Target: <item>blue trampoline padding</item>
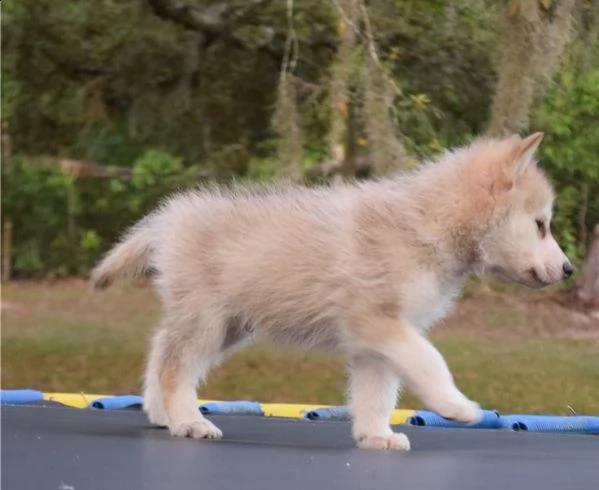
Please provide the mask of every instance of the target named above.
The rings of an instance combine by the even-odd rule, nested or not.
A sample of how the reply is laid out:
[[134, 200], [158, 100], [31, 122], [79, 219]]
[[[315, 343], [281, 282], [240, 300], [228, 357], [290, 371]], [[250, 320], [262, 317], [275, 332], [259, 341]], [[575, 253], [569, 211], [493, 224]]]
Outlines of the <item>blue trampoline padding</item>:
[[497, 429], [503, 427], [500, 414], [495, 410], [482, 410], [483, 418], [477, 424], [468, 424], [451, 421], [444, 418], [433, 412], [427, 411], [418, 411], [412, 416], [408, 418], [408, 424], [418, 426], [453, 428], [472, 428]]
[[232, 414], [255, 415], [265, 415], [259, 402], [251, 401], [227, 401], [225, 402], [210, 402], [202, 404], [198, 407], [201, 413], [206, 415], [217, 414]]
[[312, 420], [350, 420], [350, 412], [346, 406], [333, 406], [331, 407], [326, 407], [314, 409], [305, 413], [305, 418]]
[[114, 396], [101, 398], [97, 399], [90, 403], [89, 407], [94, 409], [113, 410], [125, 409], [128, 408], [141, 406], [143, 403], [142, 397], [134, 395], [123, 395], [119, 396]]
[[599, 434], [599, 417], [595, 416], [553, 416], [537, 415], [515, 414], [510, 414], [502, 417], [502, 427], [516, 431], [567, 433], [576, 433]]
[[22, 389], [20, 390], [0, 390], [0, 404], [24, 404], [36, 401], [39, 401], [44, 399], [42, 391], [33, 390], [29, 389]]

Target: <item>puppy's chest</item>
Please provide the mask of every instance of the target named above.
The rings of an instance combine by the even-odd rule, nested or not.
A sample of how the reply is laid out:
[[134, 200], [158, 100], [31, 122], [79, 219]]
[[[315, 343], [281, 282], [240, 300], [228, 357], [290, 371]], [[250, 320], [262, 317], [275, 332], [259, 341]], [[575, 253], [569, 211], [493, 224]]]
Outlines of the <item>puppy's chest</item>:
[[413, 326], [420, 330], [426, 330], [430, 328], [437, 322], [449, 315], [461, 290], [464, 282], [460, 280], [444, 284], [431, 275], [422, 275], [421, 277], [403, 286], [401, 290], [400, 304], [402, 317]]

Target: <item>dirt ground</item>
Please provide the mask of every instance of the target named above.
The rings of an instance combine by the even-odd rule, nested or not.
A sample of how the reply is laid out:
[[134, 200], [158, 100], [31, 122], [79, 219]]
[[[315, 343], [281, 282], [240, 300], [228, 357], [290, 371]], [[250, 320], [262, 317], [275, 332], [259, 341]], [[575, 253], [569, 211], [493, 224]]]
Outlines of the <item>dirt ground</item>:
[[491, 291], [477, 291], [474, 295], [462, 299], [456, 306], [454, 312], [441, 329], [469, 338], [490, 339], [519, 338], [523, 340], [530, 339], [555, 339], [586, 340], [599, 343], [599, 310], [583, 311], [565, 306], [564, 293], [552, 293], [548, 294], [538, 293], [523, 294], [503, 293]]

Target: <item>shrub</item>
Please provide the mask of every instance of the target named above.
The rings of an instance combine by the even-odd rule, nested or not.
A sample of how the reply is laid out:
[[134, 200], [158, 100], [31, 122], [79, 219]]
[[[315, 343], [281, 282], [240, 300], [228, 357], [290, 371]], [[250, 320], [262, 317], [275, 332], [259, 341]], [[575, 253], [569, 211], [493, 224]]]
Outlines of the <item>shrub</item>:
[[2, 166], [2, 219], [11, 221], [13, 225], [12, 248], [12, 267], [14, 277], [52, 277], [87, 273], [100, 256], [127, 227], [156, 205], [161, 197], [179, 187], [191, 185], [195, 182], [186, 173], [182, 173], [182, 164], [180, 160], [162, 151], [152, 149], [145, 152], [133, 165], [132, 177], [129, 181], [88, 179], [76, 180], [63, 174], [54, 160], [16, 157], [8, 174], [6, 166]]
[[540, 155], [542, 164], [554, 182], [558, 195], [555, 212], [555, 233], [568, 254], [576, 260], [583, 258], [588, 232], [599, 220], [599, 129], [596, 118], [599, 113], [599, 70], [595, 69], [582, 73], [564, 72], [536, 112], [536, 122], [535, 126], [546, 132], [545, 140], [541, 147]]

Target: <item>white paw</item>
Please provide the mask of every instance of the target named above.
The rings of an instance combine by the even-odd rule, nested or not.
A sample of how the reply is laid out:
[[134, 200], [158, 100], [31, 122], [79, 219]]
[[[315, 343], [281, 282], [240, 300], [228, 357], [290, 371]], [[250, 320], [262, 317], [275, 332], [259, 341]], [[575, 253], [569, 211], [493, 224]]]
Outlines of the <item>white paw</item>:
[[151, 424], [152, 424], [159, 427], [167, 427], [168, 425], [168, 419], [165, 413], [163, 414], [159, 414], [150, 412], [146, 412], [146, 413]]
[[410, 451], [410, 443], [408, 437], [402, 433], [391, 433], [390, 435], [384, 436], [378, 436], [368, 435], [360, 436], [357, 443], [359, 448], [364, 449], [391, 450], [406, 451]]
[[206, 419], [189, 422], [180, 423], [170, 427], [170, 431], [173, 436], [180, 437], [200, 438], [207, 439], [221, 439], [223, 434], [220, 429], [207, 419]]
[[149, 402], [145, 400], [152, 400], [146, 397], [144, 399], [143, 411], [147, 414], [149, 421], [153, 424], [160, 427], [164, 427], [168, 426], [168, 417], [161, 402], [159, 401]]
[[470, 400], [460, 393], [445, 399], [435, 408], [432, 408], [440, 415], [449, 420], [470, 424], [475, 424], [481, 420], [483, 415], [479, 404]]

